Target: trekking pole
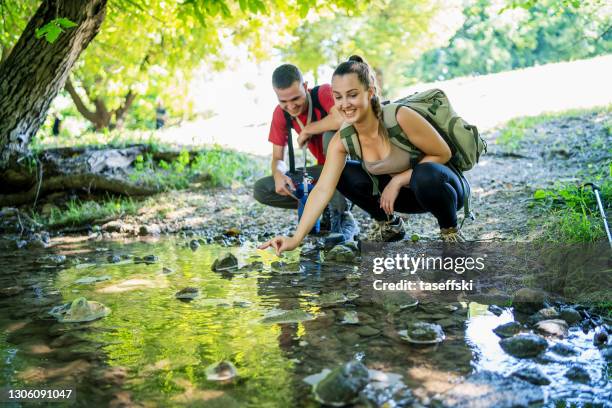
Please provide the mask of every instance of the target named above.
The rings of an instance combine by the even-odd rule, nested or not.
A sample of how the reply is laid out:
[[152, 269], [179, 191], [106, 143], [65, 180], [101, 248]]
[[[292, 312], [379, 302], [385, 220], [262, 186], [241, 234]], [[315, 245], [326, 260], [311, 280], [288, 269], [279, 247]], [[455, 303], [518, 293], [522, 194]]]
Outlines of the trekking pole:
[[591, 187], [595, 195], [598, 206], [603, 220], [604, 226], [611, 249], [612, 249], [612, 236], [608, 224], [606, 215], [603, 206], [599, 193], [600, 189], [601, 190], [599, 186], [593, 183], [589, 182], [584, 184], [583, 187]]

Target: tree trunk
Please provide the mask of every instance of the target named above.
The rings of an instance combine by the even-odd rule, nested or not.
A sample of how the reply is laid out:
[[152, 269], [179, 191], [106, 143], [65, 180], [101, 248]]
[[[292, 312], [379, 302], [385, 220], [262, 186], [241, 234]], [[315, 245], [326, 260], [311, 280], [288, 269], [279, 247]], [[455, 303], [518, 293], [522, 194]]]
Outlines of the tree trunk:
[[[0, 64], [0, 171], [5, 170], [21, 156], [27, 153], [28, 144], [43, 122], [50, 104], [64, 84], [71, 68], [81, 53], [98, 32], [106, 12], [107, 0], [45, 0], [31, 19], [7, 59]], [[76, 23], [76, 27], [65, 30], [53, 44], [35, 37], [35, 31], [57, 17], [65, 17]]]
[[122, 129], [124, 123], [125, 117], [136, 97], [136, 94], [130, 89], [125, 98], [123, 105], [118, 108], [114, 111], [115, 115], [115, 128]]

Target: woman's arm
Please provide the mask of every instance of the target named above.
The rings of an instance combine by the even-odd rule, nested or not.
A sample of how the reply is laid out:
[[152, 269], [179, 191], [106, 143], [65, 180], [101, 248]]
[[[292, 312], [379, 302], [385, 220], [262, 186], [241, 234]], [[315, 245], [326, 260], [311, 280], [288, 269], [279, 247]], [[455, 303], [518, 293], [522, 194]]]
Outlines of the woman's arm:
[[[416, 112], [411, 109], [402, 106], [398, 109], [396, 118], [405, 135], [410, 142], [424, 154], [419, 163], [432, 162], [443, 164], [449, 161], [451, 157], [451, 150], [441, 136], [429, 122]], [[388, 215], [393, 214], [395, 201], [401, 188], [409, 184], [413, 173], [413, 169], [409, 169], [394, 175], [381, 194], [380, 206]]]
[[412, 109], [402, 106], [397, 110], [397, 121], [409, 141], [417, 148], [424, 153], [424, 157], [418, 163], [432, 162], [444, 164], [451, 159], [451, 150], [440, 134], [436, 130], [426, 119]]
[[331, 199], [336, 189], [337, 184], [345, 164], [347, 154], [340, 140], [339, 133], [336, 133], [330, 142], [327, 152], [326, 160], [319, 178], [315, 186], [309, 195], [301, 218], [297, 228], [292, 237], [286, 237], [278, 236], [260, 246], [260, 250], [272, 246], [276, 251], [277, 255], [284, 251], [293, 249], [297, 247], [312, 228], [324, 209]]

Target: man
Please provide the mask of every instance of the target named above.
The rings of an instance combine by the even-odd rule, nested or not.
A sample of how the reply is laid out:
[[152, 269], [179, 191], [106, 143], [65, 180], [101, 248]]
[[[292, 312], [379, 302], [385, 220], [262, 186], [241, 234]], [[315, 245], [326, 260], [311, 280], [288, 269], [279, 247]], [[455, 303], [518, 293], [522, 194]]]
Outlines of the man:
[[[290, 130], [294, 129], [299, 135], [297, 142], [299, 147], [306, 145], [317, 161], [317, 166], [309, 166], [306, 171], [316, 180], [320, 175], [325, 159], [325, 152], [331, 138], [342, 123], [341, 117], [334, 106], [334, 102], [330, 84], [325, 84], [309, 90], [298, 68], [290, 64], [285, 64], [278, 67], [273, 73], [272, 84], [279, 103], [274, 111], [268, 140], [273, 144], [271, 168], [273, 175], [260, 179], [255, 183], [254, 192], [255, 199], [263, 204], [282, 208], [297, 209], [297, 201], [293, 193], [295, 186], [288, 174], [288, 170], [284, 160], [285, 146], [289, 144], [290, 167], [294, 166], [294, 158]], [[351, 213], [346, 199], [337, 190], [328, 208], [330, 213], [331, 233], [342, 233], [345, 240], [353, 240], [359, 229]]]

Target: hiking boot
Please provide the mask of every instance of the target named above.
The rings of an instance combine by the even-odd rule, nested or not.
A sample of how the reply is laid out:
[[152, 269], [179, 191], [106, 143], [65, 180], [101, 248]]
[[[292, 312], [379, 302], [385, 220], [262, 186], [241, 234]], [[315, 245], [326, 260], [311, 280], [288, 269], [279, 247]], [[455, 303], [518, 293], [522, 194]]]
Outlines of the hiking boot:
[[405, 228], [403, 220], [397, 216], [393, 216], [392, 220], [379, 221], [375, 221], [367, 238], [372, 241], [385, 242], [390, 242], [402, 240], [405, 234]]
[[457, 243], [460, 242], [466, 242], [465, 238], [460, 231], [455, 226], [450, 228], [441, 228], [440, 232], [440, 236], [443, 242]]
[[360, 230], [351, 212], [349, 211], [340, 212], [336, 211], [330, 211], [330, 225], [331, 223], [330, 232], [333, 233], [341, 233], [344, 237], [344, 241], [353, 241], [355, 237], [359, 234]]

